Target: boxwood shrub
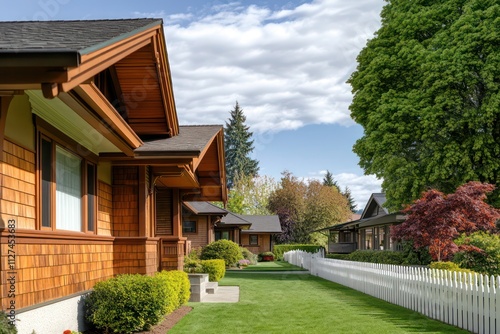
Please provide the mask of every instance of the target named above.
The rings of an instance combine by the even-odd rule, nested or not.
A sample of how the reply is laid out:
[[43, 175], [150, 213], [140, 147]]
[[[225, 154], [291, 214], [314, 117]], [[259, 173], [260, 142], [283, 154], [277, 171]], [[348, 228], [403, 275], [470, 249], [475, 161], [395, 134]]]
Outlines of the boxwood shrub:
[[216, 259], [212, 260], [202, 260], [200, 261], [201, 267], [201, 272], [204, 273], [208, 273], [209, 275], [209, 281], [213, 282], [217, 282], [222, 279], [225, 275], [226, 268], [225, 261], [221, 259]]
[[232, 241], [228, 240], [221, 239], [221, 240], [216, 241], [209, 244], [202, 249], [200, 257], [202, 260], [221, 259], [225, 260], [225, 266], [229, 267], [236, 264], [239, 260], [243, 258], [239, 245]]
[[162, 319], [165, 314], [172, 311], [189, 300], [189, 281], [186, 273], [176, 271], [159, 273], [154, 276], [146, 276], [138, 274], [130, 275], [122, 275], [97, 283], [92, 292], [85, 298], [86, 318], [98, 329], [108, 333], [130, 333], [136, 331], [148, 330]]
[[314, 245], [308, 244], [284, 244], [280, 245], [274, 245], [273, 249], [273, 253], [276, 255], [275, 259], [281, 261], [283, 260], [283, 254], [286, 252], [294, 250], [300, 250], [305, 251], [311, 253], [315, 253], [321, 249], [323, 249], [323, 246]]
[[334, 259], [345, 260], [349, 260], [349, 255], [351, 254], [328, 254], [327, 253], [326, 258]]

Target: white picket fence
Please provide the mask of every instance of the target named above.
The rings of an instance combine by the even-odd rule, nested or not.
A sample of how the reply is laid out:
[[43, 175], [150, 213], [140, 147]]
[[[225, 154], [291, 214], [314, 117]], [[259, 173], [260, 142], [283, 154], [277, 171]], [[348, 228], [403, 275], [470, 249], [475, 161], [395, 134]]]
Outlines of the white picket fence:
[[311, 274], [335, 282], [397, 305], [416, 311], [429, 317], [467, 330], [474, 333], [482, 333], [500, 334], [500, 276], [492, 277], [475, 274], [474, 275], [426, 268], [356, 262], [323, 258], [321, 251], [315, 254], [299, 251], [291, 251], [284, 254], [284, 260], [292, 264], [308, 269]]

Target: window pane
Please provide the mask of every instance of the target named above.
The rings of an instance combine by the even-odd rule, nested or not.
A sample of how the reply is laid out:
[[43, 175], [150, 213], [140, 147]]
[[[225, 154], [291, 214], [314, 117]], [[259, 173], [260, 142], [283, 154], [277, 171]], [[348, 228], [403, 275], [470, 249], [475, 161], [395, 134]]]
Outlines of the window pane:
[[250, 245], [258, 245], [258, 235], [250, 235]]
[[52, 173], [52, 142], [42, 139], [41, 144], [41, 158], [42, 178], [41, 211], [42, 227], [51, 227], [51, 195]]
[[81, 220], [82, 215], [81, 206], [81, 198], [82, 194], [81, 185], [81, 159], [75, 155], [56, 145], [56, 225], [57, 229], [77, 231], [81, 231], [82, 227]]
[[196, 221], [183, 221], [183, 233], [196, 233]]
[[87, 214], [88, 222], [87, 227], [88, 231], [94, 231], [95, 219], [95, 205], [96, 191], [95, 166], [88, 163], [87, 168]]

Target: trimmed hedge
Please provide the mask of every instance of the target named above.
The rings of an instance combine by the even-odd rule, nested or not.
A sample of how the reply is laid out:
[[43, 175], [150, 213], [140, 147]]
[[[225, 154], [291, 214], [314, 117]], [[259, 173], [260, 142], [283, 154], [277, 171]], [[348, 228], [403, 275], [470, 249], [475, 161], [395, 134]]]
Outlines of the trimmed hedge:
[[349, 255], [351, 254], [328, 254], [327, 253], [326, 258], [332, 259], [345, 260], [349, 260]]
[[163, 272], [156, 273], [155, 277], [163, 281], [162, 286], [167, 296], [166, 301], [166, 307], [163, 314], [168, 314], [174, 311], [174, 310], [187, 303], [190, 297], [190, 286], [189, 279], [187, 273], [180, 271], [161, 271]]
[[320, 249], [324, 249], [324, 247], [322, 246], [307, 244], [283, 244], [281, 245], [274, 245], [273, 250], [274, 255], [275, 253], [275, 259], [281, 261], [283, 260], [283, 254], [289, 251], [296, 250], [300, 250], [305, 251], [311, 253], [315, 253], [319, 251]]
[[189, 300], [189, 280], [186, 273], [177, 271], [159, 273], [154, 276], [146, 276], [138, 274], [130, 275], [122, 275], [97, 283], [92, 292], [85, 298], [86, 317], [96, 328], [108, 333], [130, 333], [136, 331], [148, 330], [162, 319], [165, 314], [172, 311]]
[[201, 272], [204, 273], [208, 273], [209, 275], [209, 281], [213, 282], [217, 282], [222, 279], [225, 275], [226, 268], [225, 263], [225, 261], [221, 259], [214, 259], [212, 260], [201, 260], [200, 262], [201, 268]]
[[404, 255], [402, 252], [390, 251], [365, 250], [364, 250], [357, 250], [348, 256], [348, 260], [353, 261], [373, 263], [388, 264], [394, 264], [396, 265], [403, 264], [404, 260]]
[[243, 258], [239, 245], [232, 241], [223, 239], [211, 243], [204, 247], [201, 252], [200, 259], [203, 260], [219, 259], [223, 259], [225, 262], [226, 268], [236, 264], [239, 260]]
[[429, 268], [434, 269], [445, 270], [453, 272], [458, 272], [469, 273], [474, 274], [475, 272], [471, 270], [462, 268], [457, 264], [453, 262], [449, 261], [441, 261], [437, 262], [431, 262], [429, 266]]

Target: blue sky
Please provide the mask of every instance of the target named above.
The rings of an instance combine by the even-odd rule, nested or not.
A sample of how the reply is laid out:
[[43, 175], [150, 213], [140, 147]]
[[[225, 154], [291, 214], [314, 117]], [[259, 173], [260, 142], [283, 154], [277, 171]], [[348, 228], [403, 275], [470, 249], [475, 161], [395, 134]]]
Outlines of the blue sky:
[[299, 177], [322, 179], [326, 170], [330, 171], [341, 186], [350, 188], [359, 208], [363, 208], [371, 193], [381, 191], [381, 181], [370, 175], [365, 175], [358, 165], [358, 158], [352, 151], [352, 146], [364, 130], [350, 119], [348, 107], [352, 98], [350, 86], [345, 83], [356, 67], [356, 56], [367, 41], [380, 26], [380, 14], [384, 0], [323, 0], [184, 1], [167, 1], [25, 0], [11, 3], [0, 10], [0, 20], [50, 20], [154, 17], [163, 18], [177, 109], [181, 124], [224, 124], [237, 100], [247, 116], [247, 124], [254, 133], [255, 147], [252, 157], [259, 160], [260, 172], [279, 180], [282, 171], [287, 170]]

